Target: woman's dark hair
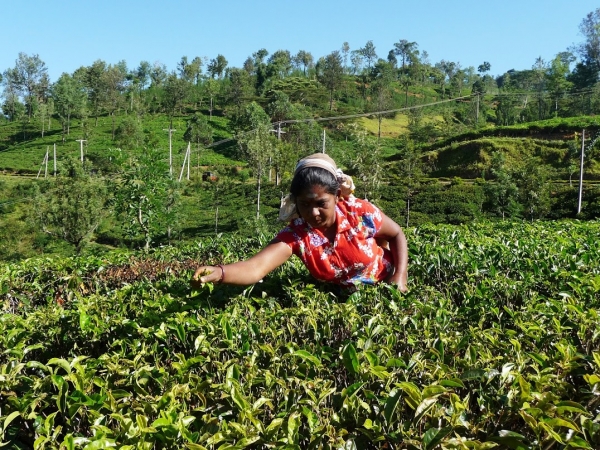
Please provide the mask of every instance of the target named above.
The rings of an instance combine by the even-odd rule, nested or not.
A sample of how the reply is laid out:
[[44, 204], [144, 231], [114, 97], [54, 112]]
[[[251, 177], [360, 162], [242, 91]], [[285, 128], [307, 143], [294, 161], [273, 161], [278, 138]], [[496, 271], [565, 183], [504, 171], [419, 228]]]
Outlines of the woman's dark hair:
[[296, 197], [306, 190], [313, 186], [318, 185], [324, 187], [327, 193], [337, 195], [340, 188], [338, 180], [332, 173], [325, 169], [318, 167], [307, 167], [295, 174], [291, 183], [290, 191], [292, 196]]

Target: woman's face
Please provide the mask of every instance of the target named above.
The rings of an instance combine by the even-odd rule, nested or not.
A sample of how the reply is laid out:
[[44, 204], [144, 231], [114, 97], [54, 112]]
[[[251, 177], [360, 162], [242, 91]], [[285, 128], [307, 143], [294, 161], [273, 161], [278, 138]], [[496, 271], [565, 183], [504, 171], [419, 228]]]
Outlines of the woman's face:
[[324, 187], [319, 185], [314, 185], [301, 193], [296, 199], [296, 206], [301, 217], [310, 225], [314, 228], [325, 230], [334, 225], [336, 221], [336, 212], [335, 207], [339, 196], [328, 193]]

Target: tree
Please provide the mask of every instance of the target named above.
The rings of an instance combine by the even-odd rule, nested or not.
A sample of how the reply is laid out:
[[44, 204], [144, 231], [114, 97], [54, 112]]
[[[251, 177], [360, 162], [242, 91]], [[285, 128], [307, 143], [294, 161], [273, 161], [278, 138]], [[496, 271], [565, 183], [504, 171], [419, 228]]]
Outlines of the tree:
[[149, 74], [151, 81], [151, 85], [155, 87], [159, 87], [163, 85], [168, 78], [168, 74], [167, 70], [166, 65], [158, 63], [154, 63], [151, 69]]
[[367, 67], [369, 70], [377, 59], [377, 55], [375, 47], [372, 41], [368, 40], [364, 47], [360, 48], [359, 51], [362, 56], [367, 63]]
[[320, 83], [323, 84], [329, 93], [329, 110], [331, 111], [333, 107], [333, 99], [335, 90], [341, 86], [343, 79], [343, 68], [339, 51], [334, 51], [319, 61], [317, 69], [317, 77]]
[[[517, 121], [519, 114], [517, 107], [518, 107], [519, 99], [515, 94], [517, 92], [511, 77], [509, 73], [505, 73], [501, 79], [501, 86], [502, 86], [500, 94], [496, 98], [496, 124], [502, 126], [513, 125]], [[501, 95], [503, 94], [510, 94], [508, 95]]]
[[286, 119], [290, 117], [290, 113], [293, 107], [288, 95], [281, 91], [273, 91], [270, 96], [266, 111], [269, 116], [271, 122], [278, 122]]
[[183, 56], [177, 66], [180, 78], [190, 83], [198, 84], [200, 80], [200, 75], [202, 72], [202, 62], [201, 58], [195, 57], [189, 64], [187, 56]]
[[559, 106], [559, 100], [565, 96], [569, 90], [573, 87], [573, 83], [568, 80], [568, 77], [570, 73], [570, 63], [573, 62], [573, 58], [572, 54], [565, 52], [555, 55], [557, 56], [553, 59], [547, 72], [547, 88], [554, 101], [554, 112], [555, 116], [558, 116]]
[[122, 95], [126, 88], [125, 84], [127, 73], [126, 67], [122, 61], [121, 64], [113, 65], [109, 65], [100, 77], [100, 86], [101, 90], [100, 101], [103, 108], [112, 118], [112, 139], [115, 139], [116, 126], [115, 115], [116, 111], [122, 107], [124, 99]]
[[393, 50], [390, 50], [388, 53], [387, 59], [388, 63], [390, 63], [393, 68], [396, 68], [398, 63], [396, 56]]
[[401, 68], [403, 74], [410, 59], [414, 58], [415, 53], [418, 53], [417, 46], [417, 42], [410, 42], [406, 40], [401, 40], [394, 44], [394, 54], [400, 57], [402, 63]]
[[70, 122], [72, 116], [80, 116], [85, 106], [86, 96], [84, 86], [80, 83], [78, 79], [64, 72], [59, 78], [57, 82], [53, 84], [51, 91], [51, 95], [54, 101], [55, 109], [59, 116], [63, 127], [63, 142], [65, 135], [70, 135]]
[[438, 127], [433, 122], [424, 120], [423, 109], [413, 109], [408, 112], [408, 129], [410, 142], [405, 145], [415, 145], [419, 146], [432, 143], [439, 137], [441, 133]]
[[212, 79], [216, 76], [220, 79], [222, 78], [228, 63], [227, 59], [223, 55], [219, 54], [218, 56], [210, 61], [207, 67], [207, 70]]
[[582, 60], [576, 67], [573, 80], [578, 88], [583, 88], [590, 87], [598, 81], [600, 69], [600, 7], [587, 14], [579, 26], [580, 33], [584, 36], [585, 41], [574, 47]]
[[122, 149], [137, 149], [143, 145], [145, 138], [145, 134], [140, 119], [134, 115], [129, 115], [123, 119], [116, 129], [115, 136], [115, 141]]
[[477, 69], [480, 74], [484, 75], [491, 70], [491, 65], [489, 62], [485, 61], [480, 65], [479, 65]]
[[462, 96], [462, 91], [466, 81], [467, 75], [465, 71], [459, 68], [453, 73], [453, 74], [449, 81], [450, 89], [451, 89], [450, 96]]
[[265, 83], [268, 77], [267, 72], [266, 64], [264, 60], [270, 52], [263, 48], [254, 53], [253, 52], [254, 63], [253, 65], [255, 69], [256, 77], [255, 88], [258, 93], [262, 92]]
[[260, 206], [261, 180], [267, 166], [269, 159], [273, 155], [275, 146], [274, 139], [271, 132], [271, 125], [269, 117], [262, 107], [255, 102], [251, 102], [246, 108], [244, 114], [240, 119], [240, 131], [236, 134], [236, 139], [242, 155], [248, 160], [254, 171], [257, 182], [257, 212], [256, 219], [258, 220], [260, 216]]
[[152, 67], [148, 61], [141, 61], [138, 67], [135, 69], [134, 74], [137, 84], [141, 90], [145, 89], [150, 80], [150, 76], [152, 69]]
[[360, 50], [355, 50], [351, 52], [351, 54], [350, 58], [352, 66], [352, 71], [355, 75], [361, 72], [364, 62], [364, 58]]
[[251, 75], [255, 73], [255, 68], [253, 59], [250, 57], [248, 57], [244, 62], [243, 66], [243, 70], [249, 75]]
[[127, 95], [129, 98], [129, 110], [133, 112], [135, 110], [141, 113], [145, 111], [147, 104], [144, 98], [143, 93], [150, 80], [151, 64], [146, 61], [142, 61], [137, 68], [134, 69], [129, 72], [126, 77], [128, 83], [127, 88]]
[[234, 115], [241, 114], [244, 105], [251, 97], [253, 93], [252, 90], [252, 81], [248, 72], [244, 70], [236, 68], [233, 68], [229, 73], [229, 83], [227, 87], [226, 99], [228, 103], [234, 105]]
[[91, 107], [91, 111], [95, 119], [95, 127], [98, 123], [98, 117], [100, 113], [103, 92], [102, 79], [103, 75], [107, 68], [107, 66], [105, 62], [101, 60], [96, 60], [90, 67], [84, 68], [84, 83], [87, 91], [88, 97]]
[[186, 81], [177, 77], [175, 73], [171, 73], [167, 78], [164, 84], [164, 96], [162, 101], [162, 105], [165, 111], [169, 115], [170, 121], [170, 129], [172, 126], [173, 118], [176, 112], [180, 112], [188, 95], [188, 87]]
[[14, 69], [8, 73], [13, 79], [17, 92], [23, 96], [27, 110], [29, 121], [33, 113], [33, 106], [40, 98], [44, 96], [49, 87], [49, 80], [45, 63], [41, 60], [37, 54], [29, 56], [22, 52], [20, 52]]
[[2, 110], [11, 122], [18, 120], [25, 114], [25, 107], [19, 98], [19, 89], [17, 83], [17, 76], [14, 69], [7, 69], [4, 73], [3, 79], [4, 89], [3, 96], [5, 100], [2, 105]]
[[456, 63], [449, 61], [442, 60], [434, 66], [441, 72], [442, 76], [437, 80], [440, 85], [442, 98], [446, 97], [445, 96], [446, 80], [451, 80], [457, 70], [460, 69], [460, 65]]
[[[46, 120], [48, 121], [48, 125], [47, 129], [50, 130], [51, 118], [55, 111], [54, 101], [51, 96], [44, 102], [39, 105], [36, 113], [36, 117], [40, 120], [42, 126], [41, 135], [43, 137], [46, 130]], [[85, 92], [83, 92], [83, 103], [85, 106]]]
[[356, 178], [357, 183], [357, 187], [366, 199], [375, 200], [379, 197], [379, 191], [383, 170], [381, 150], [381, 146], [379, 142], [373, 138], [367, 135], [367, 131], [354, 125], [350, 130], [354, 143], [354, 151], [351, 160], [347, 162], [358, 175]]
[[148, 251], [152, 243], [162, 235], [167, 235], [176, 222], [176, 204], [179, 193], [178, 183], [169, 174], [169, 168], [163, 157], [162, 152], [152, 149], [132, 158], [127, 165], [119, 180], [115, 182], [113, 189], [115, 193], [115, 213], [118, 219], [124, 223], [124, 232], [132, 239], [142, 238], [144, 251]]
[[209, 115], [211, 121], [212, 117], [214, 102], [214, 100], [220, 89], [220, 85], [217, 81], [212, 78], [208, 78], [204, 83], [203, 87], [206, 93], [209, 97]]
[[545, 217], [550, 210], [550, 183], [548, 183], [549, 174], [545, 166], [541, 163], [540, 158], [528, 158], [526, 164], [516, 175], [516, 180], [519, 190], [519, 195], [525, 214], [530, 220], [539, 219]]
[[204, 115], [199, 115], [195, 114], [187, 122], [187, 126], [183, 136], [185, 141], [192, 142], [196, 144], [198, 150], [200, 150], [200, 145], [210, 145], [213, 141], [213, 131], [207, 119]]
[[43, 195], [35, 197], [34, 219], [45, 233], [59, 238], [73, 245], [77, 253], [81, 251], [90, 239], [102, 219], [106, 214], [106, 203], [107, 199], [106, 188], [103, 182], [86, 174], [80, 162], [70, 158], [54, 183]]
[[268, 60], [266, 68], [266, 72], [267, 78], [283, 79], [290, 73], [292, 66], [292, 58], [289, 51], [285, 50], [278, 50], [271, 55]]
[[397, 183], [404, 192], [405, 198], [405, 210], [404, 212], [406, 227], [410, 225], [410, 216], [413, 205], [412, 204], [413, 198], [420, 186], [424, 175], [424, 166], [421, 155], [418, 150], [413, 140], [405, 137], [402, 141], [402, 146], [399, 155]]
[[534, 86], [537, 96], [538, 109], [537, 120], [542, 120], [546, 118], [546, 111], [545, 96], [547, 81], [547, 66], [544, 60], [539, 56], [532, 67], [533, 81]]
[[[394, 76], [393, 66], [389, 63], [380, 60], [375, 67], [376, 76], [371, 84], [371, 98], [374, 111], [382, 111], [390, 109], [393, 105], [392, 90], [392, 83]], [[378, 143], [381, 137], [381, 125], [383, 117], [382, 113], [377, 115], [378, 123]]]
[[350, 51], [350, 47], [348, 42], [344, 42], [342, 45], [341, 51], [343, 56], [343, 62], [344, 72], [347, 73], [348, 71], [348, 56]]
[[314, 65], [314, 59], [311, 53], [303, 50], [300, 50], [293, 59], [294, 62], [297, 66], [302, 68], [305, 77], [307, 73], [307, 69], [311, 69]]
[[417, 48], [417, 44], [414, 42], [409, 42], [405, 40], [400, 40], [399, 42], [394, 44], [394, 54], [401, 57], [402, 67], [399, 69], [400, 79], [400, 83], [403, 85], [405, 93], [405, 107], [408, 107], [408, 96], [409, 86], [414, 83], [415, 80], [419, 71], [419, 52]]
[[493, 181], [486, 180], [484, 190], [489, 208], [503, 219], [507, 216], [512, 217], [518, 215], [521, 209], [521, 206], [518, 201], [519, 197], [519, 190], [514, 178], [506, 164], [506, 158], [502, 152], [498, 151], [493, 154], [490, 172], [494, 179]]

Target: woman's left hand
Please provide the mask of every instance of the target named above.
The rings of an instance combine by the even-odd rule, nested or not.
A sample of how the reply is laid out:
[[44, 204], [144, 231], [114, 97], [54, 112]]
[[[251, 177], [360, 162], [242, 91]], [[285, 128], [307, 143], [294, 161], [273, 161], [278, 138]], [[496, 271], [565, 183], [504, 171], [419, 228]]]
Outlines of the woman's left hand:
[[388, 281], [391, 285], [392, 284], [396, 285], [401, 292], [405, 293], [408, 291], [407, 282], [407, 274], [405, 271], [403, 274], [399, 274], [399, 275], [394, 274]]

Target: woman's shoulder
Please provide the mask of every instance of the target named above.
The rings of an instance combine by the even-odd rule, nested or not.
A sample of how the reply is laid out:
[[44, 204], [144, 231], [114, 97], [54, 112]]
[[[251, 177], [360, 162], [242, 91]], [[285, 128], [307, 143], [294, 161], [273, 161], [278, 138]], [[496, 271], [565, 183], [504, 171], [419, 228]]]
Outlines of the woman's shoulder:
[[341, 209], [351, 213], [355, 213], [357, 214], [375, 212], [378, 208], [367, 200], [361, 199], [351, 195], [346, 198], [342, 198], [338, 205], [342, 208]]
[[299, 238], [307, 233], [307, 223], [301, 218], [295, 218], [290, 221], [289, 224], [278, 232], [277, 237], [282, 236], [294, 236], [295, 238]]

